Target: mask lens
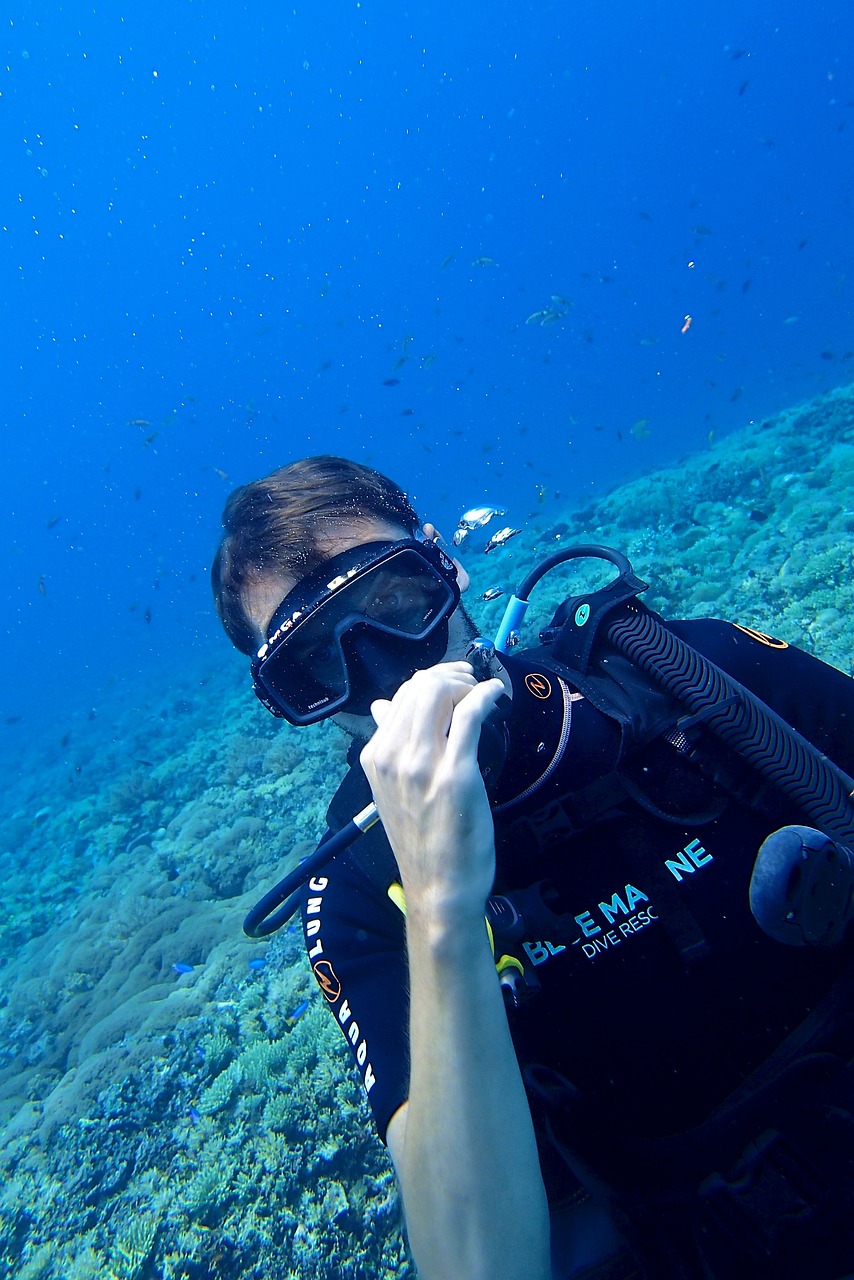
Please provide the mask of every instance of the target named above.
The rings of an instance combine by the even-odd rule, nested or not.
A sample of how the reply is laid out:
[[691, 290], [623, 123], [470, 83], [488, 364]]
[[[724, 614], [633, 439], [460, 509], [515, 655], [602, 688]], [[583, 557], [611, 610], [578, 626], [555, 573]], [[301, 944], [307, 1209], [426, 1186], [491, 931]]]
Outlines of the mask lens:
[[402, 635], [420, 636], [451, 595], [448, 584], [440, 578], [414, 553], [403, 552], [387, 565], [381, 567], [365, 582], [358, 585], [362, 588], [352, 603], [351, 612], [378, 623]]

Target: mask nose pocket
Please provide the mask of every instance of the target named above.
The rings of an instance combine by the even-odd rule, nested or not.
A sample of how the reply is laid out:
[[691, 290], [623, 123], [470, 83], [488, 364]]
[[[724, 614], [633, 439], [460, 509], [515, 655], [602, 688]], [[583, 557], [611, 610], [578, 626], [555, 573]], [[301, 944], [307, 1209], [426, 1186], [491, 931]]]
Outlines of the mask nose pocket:
[[351, 694], [342, 710], [353, 714], [368, 715], [371, 703], [378, 698], [392, 698], [400, 686], [417, 671], [433, 665], [445, 656], [448, 639], [448, 623], [444, 620], [427, 636], [420, 640], [383, 634], [368, 626], [359, 626], [342, 638], [342, 650], [345, 655], [350, 676]]

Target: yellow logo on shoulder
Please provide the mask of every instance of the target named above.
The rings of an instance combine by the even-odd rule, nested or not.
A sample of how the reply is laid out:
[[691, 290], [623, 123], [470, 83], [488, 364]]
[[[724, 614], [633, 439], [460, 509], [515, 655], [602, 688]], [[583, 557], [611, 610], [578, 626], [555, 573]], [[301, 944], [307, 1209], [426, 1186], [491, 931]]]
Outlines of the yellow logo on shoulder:
[[782, 650], [788, 648], [788, 643], [755, 629], [742, 626], [738, 624], [731, 624], [738, 630], [757, 642], [769, 647]]
[[313, 966], [314, 974], [324, 996], [328, 1002], [333, 1003], [339, 998], [342, 989], [341, 984], [328, 960], [319, 960]]
[[541, 700], [545, 700], [551, 695], [552, 687], [550, 682], [545, 675], [538, 673], [528, 673], [525, 677], [525, 685], [529, 692], [535, 697]]

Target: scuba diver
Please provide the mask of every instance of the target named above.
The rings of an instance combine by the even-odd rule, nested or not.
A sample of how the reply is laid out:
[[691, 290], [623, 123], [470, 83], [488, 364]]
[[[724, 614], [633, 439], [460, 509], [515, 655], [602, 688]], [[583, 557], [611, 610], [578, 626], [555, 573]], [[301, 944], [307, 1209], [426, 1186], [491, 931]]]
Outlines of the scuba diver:
[[[212, 577], [218, 613], [232, 642], [251, 658], [255, 693], [272, 713], [300, 726], [332, 718], [350, 735], [349, 770], [329, 806], [327, 834], [316, 852], [247, 916], [246, 932], [261, 937], [286, 919], [300, 898], [307, 954], [322, 993], [346, 1040], [401, 1187], [410, 1247], [423, 1280], [587, 1280], [842, 1277], [854, 1271], [854, 974], [847, 926], [852, 916], [854, 816], [854, 681], [811, 656], [760, 632], [710, 619], [666, 623], [638, 600], [645, 585], [622, 554], [600, 547], [573, 548], [549, 558], [520, 587], [495, 645], [483, 641], [459, 599], [469, 580], [395, 483], [367, 467], [331, 456], [297, 461], [231, 494]], [[552, 563], [595, 555], [619, 571], [607, 588], [565, 600], [532, 649], [513, 648], [520, 606]]]

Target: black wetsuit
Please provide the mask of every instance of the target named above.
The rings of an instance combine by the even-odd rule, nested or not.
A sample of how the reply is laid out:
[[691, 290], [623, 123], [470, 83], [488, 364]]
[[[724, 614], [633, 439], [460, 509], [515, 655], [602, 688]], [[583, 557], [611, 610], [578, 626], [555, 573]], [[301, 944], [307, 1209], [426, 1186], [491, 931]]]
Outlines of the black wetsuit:
[[[558, 892], [551, 907], [575, 922], [563, 941], [541, 936], [526, 939], [522, 953], [542, 985], [541, 993], [510, 1014], [510, 1026], [520, 1063], [536, 1062], [557, 1070], [585, 1096], [599, 1118], [602, 1148], [622, 1138], [674, 1134], [701, 1122], [770, 1055], [834, 983], [847, 959], [844, 953], [788, 948], [766, 937], [749, 914], [748, 884], [759, 845], [770, 831], [789, 822], [805, 822], [782, 797], [774, 799], [763, 813], [685, 769], [663, 743], [643, 748], [629, 769], [633, 783], [662, 808], [671, 809], [668, 792], [679, 791], [675, 808], [687, 817], [669, 822], [626, 798], [612, 814], [599, 802], [598, 819], [589, 828], [537, 848], [528, 840], [519, 848], [520, 828], [512, 826], [513, 809], [496, 817], [500, 892], [523, 888], [546, 877]], [[370, 849], [337, 860], [309, 886], [303, 903], [307, 950], [325, 996], [353, 1050], [382, 1139], [389, 1120], [408, 1095], [408, 984], [404, 915], [387, 895], [388, 878], [372, 870]], [[847, 772], [854, 771], [854, 681], [811, 656], [728, 624], [707, 619], [666, 625], [756, 694]], [[598, 775], [607, 774], [616, 756], [616, 727], [584, 698], [575, 700], [559, 790], [588, 786]], [[543, 1162], [549, 1194], [558, 1194], [560, 1178], [547, 1158]], [[381, 867], [387, 843], [377, 827], [373, 868]], [[356, 773], [350, 773], [349, 799], [357, 796]], [[333, 812], [336, 825], [348, 815]]]

